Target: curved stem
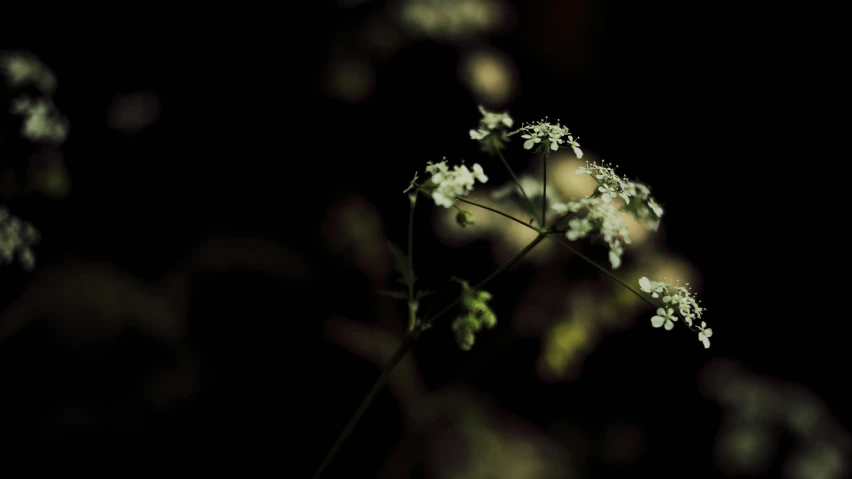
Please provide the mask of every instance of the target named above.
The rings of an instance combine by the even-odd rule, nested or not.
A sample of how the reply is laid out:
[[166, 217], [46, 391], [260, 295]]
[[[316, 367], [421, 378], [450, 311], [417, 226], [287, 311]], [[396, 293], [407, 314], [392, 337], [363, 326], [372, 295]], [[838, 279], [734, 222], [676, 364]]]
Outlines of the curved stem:
[[410, 333], [405, 336], [403, 340], [368, 393], [361, 402], [358, 408], [350, 419], [325, 457], [322, 463], [313, 476], [313, 479], [318, 479], [327, 467], [339, 449], [350, 434], [378, 393], [384, 386], [395, 368], [404, 356], [415, 338], [413, 334]]
[[521, 184], [518, 178], [510, 166], [500, 150], [498, 150], [497, 154], [510, 174], [513, 180], [530, 207], [531, 212], [533, 216], [539, 224], [543, 226], [543, 224], [536, 215], [536, 209], [533, 203], [528, 196]]
[[[553, 241], [571, 250], [576, 255], [601, 271], [632, 292], [638, 297], [647, 303], [654, 307], [659, 307], [631, 286], [621, 279], [596, 262], [580, 252], [568, 244], [564, 242], [557, 236], [558, 239]], [[553, 232], [557, 234], [562, 232]]]
[[546, 194], [547, 182], [547, 161], [550, 148], [546, 143], [544, 147], [543, 162], [543, 183], [542, 204], [541, 227], [546, 229], [546, 210], [547, 198]]
[[[540, 233], [537, 237], [522, 250], [514, 256], [505, 262], [489, 275], [474, 286], [473, 288], [478, 290], [497, 276], [512, 266], [519, 261], [537, 245], [546, 238], [545, 234]], [[460, 302], [460, 298], [456, 298], [454, 301], [428, 319], [424, 320], [424, 327], [427, 327], [439, 317], [454, 307]]]
[[462, 197], [457, 197], [455, 198], [459, 201], [473, 205], [490, 211], [505, 217], [518, 223], [537, 232], [540, 230], [532, 226], [513, 216], [490, 207], [467, 199]]
[[[431, 325], [435, 320], [458, 304], [461, 300], [458, 298], [440, 311], [421, 323], [421, 327], [414, 331], [407, 334], [388, 362], [381, 374], [346, 425], [325, 457], [322, 463], [312, 478], [318, 479], [322, 474], [363, 415], [378, 393], [384, 386], [395, 368], [416, 339], [420, 332]], [[520, 260], [547, 236], [540, 232], [536, 238], [517, 254], [505, 262], [489, 275], [474, 286], [475, 290], [480, 288]]]
[[408, 229], [408, 305], [409, 315], [408, 330], [411, 331], [415, 328], [418, 303], [415, 301], [414, 290], [414, 286], [413, 249], [414, 214], [416, 202], [416, 195], [410, 199], [410, 209]]

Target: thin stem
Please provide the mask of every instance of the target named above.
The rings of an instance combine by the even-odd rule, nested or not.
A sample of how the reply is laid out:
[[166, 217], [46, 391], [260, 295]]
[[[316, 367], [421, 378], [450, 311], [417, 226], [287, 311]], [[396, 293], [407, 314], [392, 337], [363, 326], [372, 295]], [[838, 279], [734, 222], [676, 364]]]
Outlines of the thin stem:
[[467, 199], [462, 197], [455, 197], [459, 201], [473, 205], [490, 211], [498, 214], [514, 221], [520, 224], [537, 232], [539, 231], [538, 229], [513, 216], [490, 207]]
[[414, 295], [414, 280], [413, 257], [413, 242], [414, 220], [414, 214], [416, 202], [416, 195], [410, 199], [410, 210], [408, 228], [408, 289], [409, 331], [413, 330], [416, 323], [417, 307]]
[[[492, 280], [498, 275], [518, 262], [537, 245], [546, 238], [545, 234], [540, 233], [537, 237], [522, 250], [514, 256], [505, 262], [489, 275], [474, 286], [473, 289], [479, 289]], [[424, 326], [429, 326], [439, 317], [453, 308], [460, 302], [460, 298], [456, 298], [455, 300], [437, 313], [423, 321]]]
[[[560, 237], [557, 235], [555, 241], [559, 244], [567, 248], [582, 259], [594, 266], [601, 271], [632, 292], [638, 297], [647, 303], [654, 307], [659, 307], [631, 286], [621, 279], [596, 262], [580, 252], [568, 244], [562, 241]], [[557, 234], [562, 232], [553, 232]], [[555, 237], [551, 235], [551, 239]]]
[[549, 150], [549, 147], [546, 143], [544, 147], [543, 162], [543, 183], [542, 204], [541, 227], [546, 229], [546, 210], [547, 198], [546, 194], [547, 182], [547, 162]]
[[415, 338], [414, 334], [408, 333], [404, 338], [388, 362], [378, 379], [376, 380], [371, 389], [361, 402], [358, 408], [340, 434], [332, 447], [326, 455], [321, 465], [313, 476], [313, 479], [318, 479], [330, 463], [337, 452], [354, 428], [378, 393], [384, 386], [393, 371], [410, 347]]
[[530, 208], [532, 214], [538, 223], [542, 224], [536, 215], [536, 209], [533, 203], [528, 196], [521, 184], [518, 178], [510, 166], [500, 150], [498, 150], [497, 154], [510, 174], [515, 183], [521, 192], [521, 193], [527, 202]]
[[[346, 439], [352, 431], [378, 393], [386, 383], [394, 370], [418, 336], [419, 332], [430, 326], [439, 317], [451, 309], [461, 301], [458, 297], [446, 307], [423, 322], [418, 330], [407, 334], [362, 402], [340, 434], [313, 477], [313, 479], [318, 479], [322, 474]], [[477, 284], [474, 288], [479, 289], [498, 275], [519, 261], [547, 236], [540, 232], [536, 238], [517, 254], [505, 262], [488, 276]]]

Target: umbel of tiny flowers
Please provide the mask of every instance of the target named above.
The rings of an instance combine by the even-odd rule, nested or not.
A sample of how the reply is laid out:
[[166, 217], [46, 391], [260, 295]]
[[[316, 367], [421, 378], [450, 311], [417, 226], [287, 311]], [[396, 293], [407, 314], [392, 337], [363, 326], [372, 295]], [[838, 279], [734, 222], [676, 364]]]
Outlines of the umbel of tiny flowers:
[[611, 165], [603, 164], [599, 165], [594, 162], [576, 170], [576, 174], [580, 175], [585, 174], [589, 175], [597, 181], [599, 185], [594, 196], [598, 196], [607, 203], [616, 198], [621, 198], [625, 203], [624, 210], [632, 215], [649, 231], [657, 231], [663, 213], [663, 209], [650, 194], [650, 188], [644, 184], [630, 180], [626, 177], [617, 174]]
[[489, 111], [479, 105], [479, 110], [482, 116], [476, 129], [471, 129], [469, 132], [471, 139], [480, 142], [482, 150], [490, 154], [495, 154], [505, 148], [505, 144], [508, 140], [508, 130], [514, 123], [511, 117], [505, 112], [498, 113]]
[[448, 208], [453, 207], [457, 196], [467, 196], [473, 189], [476, 180], [482, 183], [487, 182], [488, 178], [479, 164], [474, 164], [471, 171], [463, 164], [454, 166], [452, 170], [448, 167], [446, 160], [434, 164], [428, 161], [426, 170], [431, 176], [427, 183], [419, 185], [413, 180], [406, 192], [414, 186], [429, 191], [436, 205]]
[[548, 123], [547, 118], [535, 123], [528, 123], [523, 125], [518, 131], [522, 133], [521, 137], [525, 139], [524, 148], [529, 150], [541, 143], [553, 151], [557, 151], [562, 144], [566, 142], [570, 145], [578, 158], [582, 158], [583, 154], [580, 148], [579, 137], [575, 140], [569, 133], [569, 129], [558, 122], [556, 124]]
[[688, 283], [683, 286], [673, 285], [664, 281], [660, 282], [650, 280], [646, 277], [642, 277], [639, 281], [640, 290], [650, 294], [653, 298], [662, 300], [663, 305], [651, 319], [652, 326], [658, 328], [662, 326], [667, 330], [671, 330], [674, 326], [673, 322], [678, 320], [678, 316], [674, 316], [677, 311], [688, 328], [694, 332], [698, 333], [698, 340], [702, 342], [705, 348], [710, 348], [709, 338], [713, 334], [711, 329], [706, 327], [706, 322], [702, 321], [700, 327], [693, 324], [701, 318], [703, 313], [706, 309], [701, 306], [689, 287]]
[[470, 350], [475, 342], [475, 334], [483, 329], [492, 329], [496, 324], [496, 315], [487, 303], [492, 297], [490, 293], [482, 290], [474, 290], [467, 281], [456, 279], [462, 286], [461, 298], [462, 308], [459, 315], [452, 324], [452, 328], [455, 334], [458, 345], [463, 350]]
[[566, 237], [571, 241], [583, 238], [595, 232], [599, 233], [609, 248], [609, 259], [613, 269], [617, 269], [621, 264], [621, 257], [623, 253], [623, 245], [631, 242], [628, 229], [619, 215], [619, 210], [610, 202], [605, 201], [598, 197], [591, 197], [569, 202], [564, 204], [560, 203], [555, 204], [551, 207], [560, 214], [572, 214], [577, 215], [581, 214], [585, 216], [572, 218], [568, 224], [569, 228], [566, 232]]

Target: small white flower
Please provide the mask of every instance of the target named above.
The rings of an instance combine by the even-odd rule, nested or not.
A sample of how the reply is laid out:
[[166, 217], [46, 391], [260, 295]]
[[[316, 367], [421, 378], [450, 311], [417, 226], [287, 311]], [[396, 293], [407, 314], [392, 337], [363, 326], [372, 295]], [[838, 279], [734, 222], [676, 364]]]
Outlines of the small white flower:
[[[506, 130], [513, 125], [513, 121], [507, 113], [497, 113], [488, 111], [481, 106], [478, 107], [483, 116], [480, 120], [477, 128], [469, 131], [471, 139], [482, 142], [487, 137], [493, 134], [499, 146], [505, 138]], [[483, 146], [493, 147], [494, 143], [483, 143]]]
[[535, 133], [531, 134], [527, 134], [521, 136], [528, 140], [523, 144], [524, 148], [528, 150], [532, 148], [536, 144], [541, 142], [541, 138]]
[[554, 203], [551, 208], [555, 211], [560, 214], [564, 214], [568, 211], [568, 207], [566, 204], [562, 203]]
[[579, 219], [575, 218], [569, 221], [569, 229], [566, 233], [566, 237], [571, 241], [575, 241], [576, 239], [585, 237], [592, 231], [593, 227], [592, 223], [586, 218]]
[[698, 335], [698, 339], [704, 344], [705, 349], [710, 348], [710, 342], [709, 338], [712, 337], [713, 332], [711, 328], [706, 328], [706, 322], [702, 321], [699, 327], [700, 331]]
[[484, 130], [475, 130], [471, 129], [469, 132], [471, 139], [476, 140], [481, 140], [485, 138], [488, 134], [488, 131]]
[[473, 165], [474, 177], [478, 180], [483, 183], [486, 183], [488, 180], [488, 178], [484, 173], [483, 169], [478, 163]]
[[435, 164], [427, 163], [426, 171], [431, 174], [429, 189], [433, 199], [438, 206], [449, 208], [453, 206], [456, 197], [461, 196], [466, 196], [473, 188], [476, 180], [482, 183], [486, 182], [488, 179], [479, 163], [473, 166], [474, 172], [472, 172], [464, 165], [455, 165], [450, 171], [444, 159], [442, 162]]
[[569, 135], [568, 138], [568, 143], [572, 148], [574, 152], [578, 159], [580, 159], [583, 157], [583, 153], [580, 148], [580, 144], [578, 143], [579, 137], [575, 141], [571, 135]]
[[674, 325], [673, 321], [677, 321], [679, 319], [673, 315], [674, 310], [670, 308], [666, 309], [662, 308], [658, 308], [657, 314], [651, 318], [652, 326], [656, 328], [663, 326], [665, 330], [669, 330], [673, 329]]
[[611, 250], [608, 254], [609, 261], [611, 262], [611, 265], [613, 269], [617, 269], [621, 266], [621, 261], [620, 254], [615, 251]]
[[641, 290], [652, 295], [653, 298], [659, 298], [661, 293], [664, 293], [667, 287], [666, 283], [652, 281], [645, 277], [642, 277], [639, 282]]

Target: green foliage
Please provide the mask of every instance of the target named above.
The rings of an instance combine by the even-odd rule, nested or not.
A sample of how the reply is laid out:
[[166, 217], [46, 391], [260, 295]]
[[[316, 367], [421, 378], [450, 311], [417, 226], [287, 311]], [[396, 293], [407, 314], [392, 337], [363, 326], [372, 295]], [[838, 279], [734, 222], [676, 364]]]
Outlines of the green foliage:
[[466, 280], [457, 280], [462, 286], [462, 293], [461, 297], [462, 311], [453, 323], [452, 328], [456, 336], [457, 343], [462, 350], [470, 350], [475, 342], [475, 334], [483, 329], [492, 329], [496, 324], [496, 315], [487, 303], [493, 296], [486, 291], [473, 289]]

